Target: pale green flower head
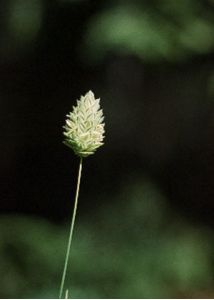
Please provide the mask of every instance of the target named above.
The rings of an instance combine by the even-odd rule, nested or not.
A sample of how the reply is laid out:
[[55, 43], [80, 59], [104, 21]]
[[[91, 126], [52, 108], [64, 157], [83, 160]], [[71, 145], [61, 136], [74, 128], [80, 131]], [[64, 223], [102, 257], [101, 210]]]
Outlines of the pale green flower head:
[[73, 111], [67, 115], [66, 125], [62, 128], [66, 129], [63, 133], [65, 137], [64, 143], [71, 148], [78, 156], [82, 157], [86, 157], [93, 154], [103, 144], [104, 134], [104, 119], [103, 112], [100, 108], [100, 99], [95, 99], [93, 92], [90, 91], [84, 95], [86, 96], [81, 96], [79, 101], [77, 99], [77, 105], [73, 107]]

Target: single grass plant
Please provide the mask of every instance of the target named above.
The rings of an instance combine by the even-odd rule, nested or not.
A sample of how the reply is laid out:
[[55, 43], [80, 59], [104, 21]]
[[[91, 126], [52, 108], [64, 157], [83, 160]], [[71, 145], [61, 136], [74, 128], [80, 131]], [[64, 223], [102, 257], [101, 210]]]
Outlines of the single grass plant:
[[[77, 105], [73, 107], [73, 111], [67, 115], [66, 123], [64, 127], [64, 132], [63, 132], [65, 139], [64, 144], [71, 148], [74, 152], [80, 159], [75, 198], [73, 211], [72, 215], [69, 235], [62, 276], [60, 287], [59, 296], [60, 300], [63, 297], [65, 282], [69, 260], [70, 253], [76, 215], [77, 210], [80, 187], [81, 177], [82, 172], [83, 158], [84, 158], [95, 153], [98, 148], [103, 145], [104, 133], [104, 118], [102, 109], [100, 109], [100, 99], [96, 99], [92, 91], [90, 91], [84, 95], [80, 97], [80, 100], [77, 100]], [[65, 294], [65, 298], [68, 298], [68, 291], [66, 288]]]

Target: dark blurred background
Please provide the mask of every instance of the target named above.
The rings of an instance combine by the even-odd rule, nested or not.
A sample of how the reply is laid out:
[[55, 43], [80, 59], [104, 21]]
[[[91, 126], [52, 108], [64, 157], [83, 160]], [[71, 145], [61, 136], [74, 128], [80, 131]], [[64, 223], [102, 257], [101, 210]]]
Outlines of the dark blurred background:
[[72, 298], [141, 298], [182, 297], [209, 298], [214, 296], [214, 117], [214, 0], [116, 0], [102, 1], [80, 0], [0, 0], [0, 125], [1, 144], [0, 151], [0, 276], [0, 298], [57, 298], [74, 196], [79, 160], [71, 151], [62, 144], [63, 138], [62, 132], [66, 114], [70, 111], [78, 98], [90, 89], [100, 98], [105, 117], [106, 129], [105, 145], [84, 161], [79, 207], [68, 277], [66, 285]]

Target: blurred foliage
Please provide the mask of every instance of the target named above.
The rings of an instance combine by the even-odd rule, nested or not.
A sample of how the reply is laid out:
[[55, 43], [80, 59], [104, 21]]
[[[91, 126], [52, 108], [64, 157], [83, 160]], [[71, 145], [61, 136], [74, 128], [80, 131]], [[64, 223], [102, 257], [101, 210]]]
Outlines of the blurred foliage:
[[21, 53], [25, 53], [29, 51], [36, 41], [43, 24], [44, 6], [44, 1], [40, 0], [11, 0], [5, 2], [1, 4], [1, 8], [4, 12], [1, 22], [0, 54], [4, 61], [6, 58], [7, 60], [16, 59], [20, 56]]
[[10, 31], [13, 35], [14, 38], [22, 42], [33, 39], [38, 33], [39, 30], [41, 26], [43, 9], [42, 2], [41, 0], [33, 0], [29, 1], [21, 0], [13, 0], [11, 3], [10, 7], [8, 20], [8, 24]]
[[[83, 221], [80, 210], [75, 230], [67, 285], [69, 289], [69, 296], [73, 298], [165, 298], [188, 294], [192, 291], [196, 292], [212, 286], [213, 233], [205, 229], [193, 227], [169, 210], [165, 198], [154, 184], [147, 180], [143, 179], [127, 183], [120, 196], [109, 204], [101, 205], [99, 210], [89, 214]], [[1, 298], [52, 298], [57, 296], [64, 257], [68, 231], [68, 225], [61, 227], [51, 224], [43, 220], [21, 216], [2, 216], [0, 220], [0, 254]]]
[[[100, 1], [98, 11], [91, 14], [90, 18], [86, 20], [87, 24], [85, 32], [83, 32], [83, 43], [77, 47], [78, 51], [82, 52], [84, 58], [88, 60], [99, 61], [105, 57], [109, 52], [123, 54], [133, 54], [144, 60], [153, 61], [167, 60], [168, 61], [175, 61], [184, 59], [196, 54], [206, 54], [212, 52], [214, 48], [214, 24], [213, 1], [209, 0], [205, 1], [201, 0], [162, 0], [144, 1], [130, 0], [124, 1], [114, 0], [107, 3]], [[2, 19], [2, 24], [0, 48], [0, 54], [10, 59], [15, 56], [18, 50], [25, 51], [35, 45], [39, 34], [44, 27], [46, 12], [53, 7], [56, 9], [70, 4], [70, 6], [78, 4], [79, 9], [84, 9], [94, 2], [87, 0], [59, 0], [49, 5], [47, 1], [41, 0], [11, 0], [1, 5], [5, 13]]]
[[89, 49], [89, 58], [96, 60], [102, 59], [109, 52], [122, 54], [122, 53], [135, 55], [144, 60], [153, 61], [166, 60], [171, 61], [184, 59], [195, 54], [204, 54], [213, 51], [214, 47], [214, 13], [212, 1], [192, 0], [158, 0], [154, 1], [112, 1], [108, 8], [100, 12], [96, 15], [92, 16], [86, 36], [86, 48]]

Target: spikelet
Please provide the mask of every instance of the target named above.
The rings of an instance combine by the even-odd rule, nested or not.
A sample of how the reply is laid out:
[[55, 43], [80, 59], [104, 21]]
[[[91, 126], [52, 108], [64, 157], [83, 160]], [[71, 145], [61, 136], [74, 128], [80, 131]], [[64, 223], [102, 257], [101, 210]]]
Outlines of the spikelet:
[[66, 125], [62, 128], [66, 129], [63, 133], [65, 137], [64, 143], [71, 148], [78, 156], [82, 157], [86, 157], [93, 154], [103, 143], [104, 135], [104, 121], [103, 112], [100, 108], [100, 99], [95, 99], [93, 92], [90, 91], [84, 95], [86, 96], [81, 96], [80, 100], [77, 100], [77, 105], [73, 107], [73, 111], [67, 115]]

